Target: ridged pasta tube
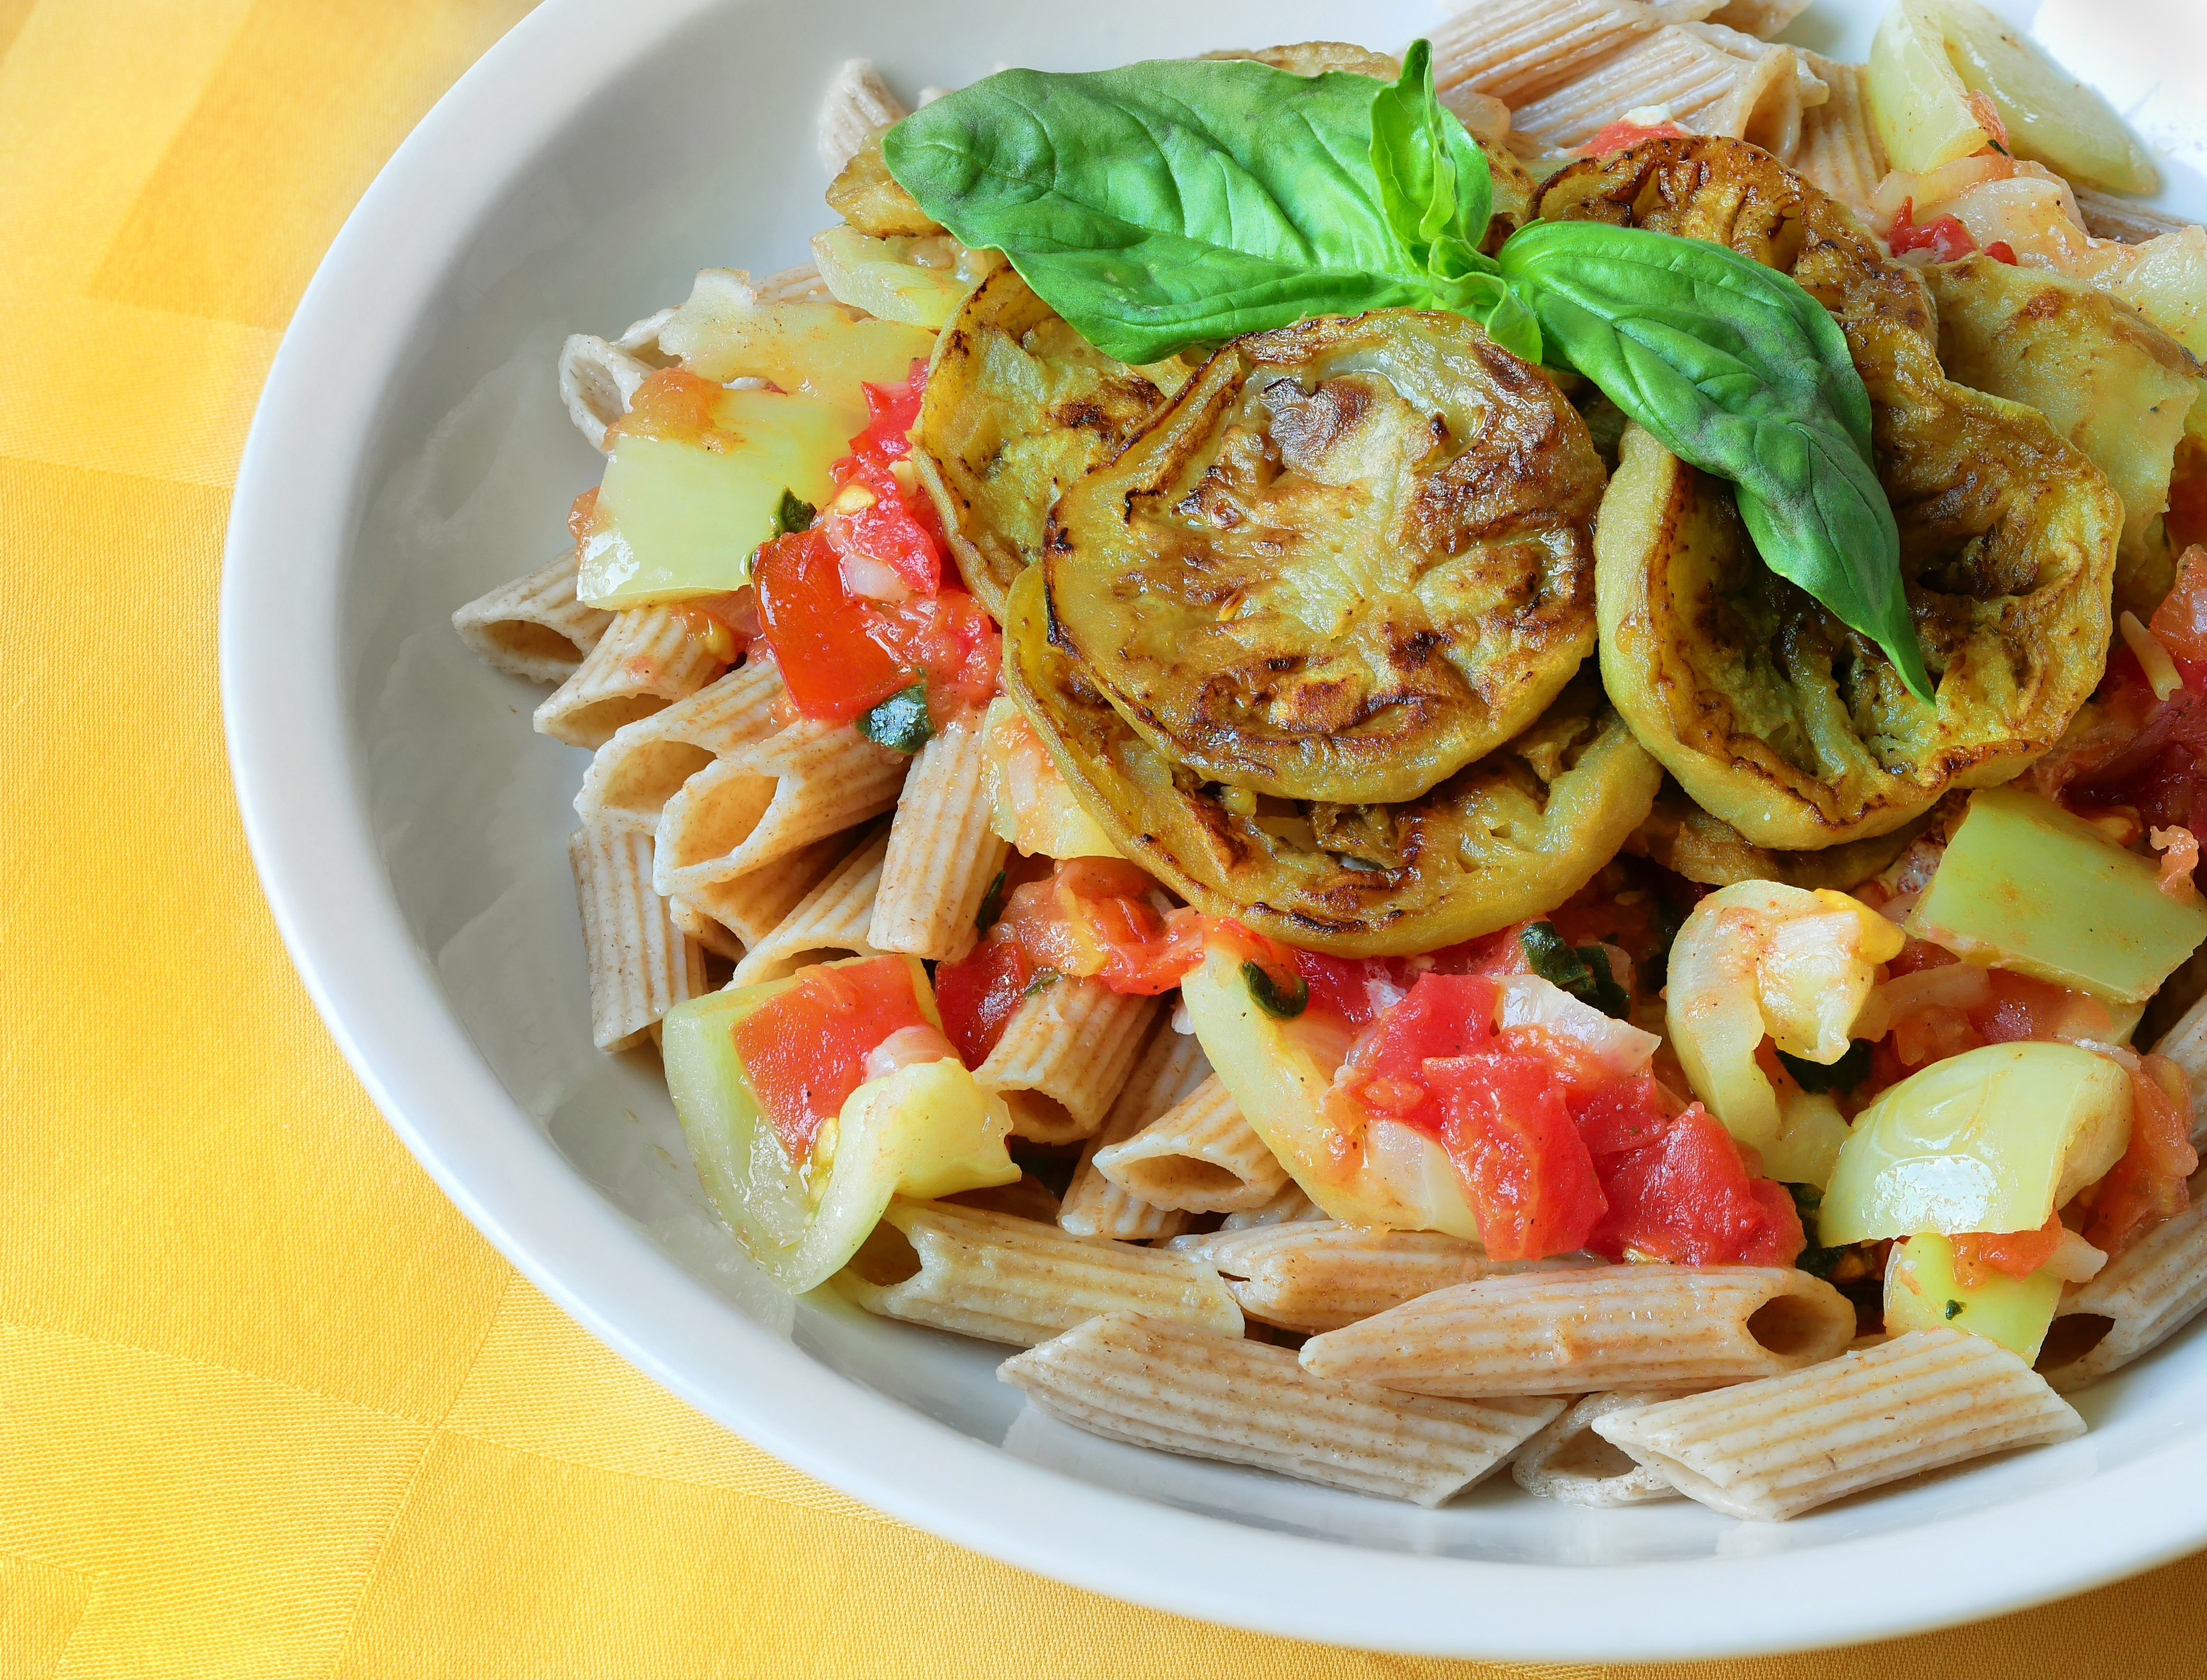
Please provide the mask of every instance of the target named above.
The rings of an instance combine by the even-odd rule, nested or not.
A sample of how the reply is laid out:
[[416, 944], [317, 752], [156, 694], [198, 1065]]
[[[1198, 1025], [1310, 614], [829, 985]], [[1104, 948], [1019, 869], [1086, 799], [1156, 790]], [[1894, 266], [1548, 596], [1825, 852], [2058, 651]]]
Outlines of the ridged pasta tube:
[[651, 888], [651, 838], [633, 830], [586, 824], [571, 837], [569, 849], [584, 940], [591, 1002], [593, 1043], [607, 1051], [631, 1049], [674, 1006], [703, 994], [705, 989], [701, 951], [670, 921], [665, 902]]
[[1612, 1391], [1586, 1396], [1527, 1442], [1510, 1460], [1511, 1476], [1522, 1489], [1534, 1496], [1593, 1508], [1606, 1508], [1680, 1496], [1677, 1488], [1660, 1471], [1644, 1465], [1595, 1432], [1592, 1425], [1602, 1417], [1677, 1396], [1668, 1393]]
[[1210, 1078], [1209, 1063], [1193, 1035], [1175, 1032], [1169, 1021], [1161, 1021], [1152, 1031], [1102, 1127], [1086, 1143], [1058, 1212], [1061, 1228], [1078, 1235], [1140, 1241], [1174, 1236], [1185, 1229], [1190, 1216], [1145, 1201], [1104, 1175], [1095, 1165], [1095, 1156], [1104, 1148], [1133, 1136]]
[[899, 799], [868, 937], [876, 948], [939, 960], [953, 960], [968, 953], [978, 937], [977, 916], [991, 882], [1002, 870], [1010, 848], [991, 828], [986, 744], [979, 713], [948, 720], [918, 750]]
[[1133, 1137], [1098, 1152], [1097, 1169], [1128, 1192], [1157, 1205], [1194, 1213], [1253, 1211], [1271, 1202], [1289, 1181], [1289, 1175], [1246, 1120], [1222, 1084], [1211, 1078]]
[[2155, 1348], [2207, 1307], [2207, 1170], [2192, 1179], [2190, 1207], [2149, 1227], [2090, 1280], [2064, 1294], [2037, 1359], [2038, 1370], [2055, 1390], [2068, 1394], [2088, 1386]]
[[1562, 1400], [1448, 1401], [1400, 1395], [1367, 1385], [1315, 1378], [1285, 1349], [1225, 1337], [1127, 1312], [1099, 1317], [1000, 1366], [998, 1374], [1045, 1413], [1094, 1434], [1181, 1455], [1247, 1465], [1322, 1485], [1436, 1506], [1493, 1472], [1513, 1449], [1562, 1409]]
[[1803, 58], [1829, 90], [1824, 104], [1803, 111], [1792, 166], [1818, 187], [1861, 212], [1866, 212], [1890, 164], [1869, 112], [1867, 66], [1834, 62], [1809, 52]]
[[773, 663], [761, 660], [738, 667], [693, 694], [648, 717], [625, 726], [595, 751], [574, 803], [582, 820], [655, 829], [668, 803], [691, 777], [739, 749], [769, 738], [781, 726], [775, 714], [787, 691]]
[[1241, 1335], [1243, 1317], [1213, 1270], [1183, 1255], [1100, 1239], [1078, 1237], [1028, 1218], [954, 1205], [898, 1199], [835, 1282], [840, 1291], [870, 1312], [996, 1342], [1032, 1347], [1099, 1313], [1126, 1311], [1183, 1323], [1225, 1337]]
[[2084, 1432], [2084, 1420], [2016, 1354], [1982, 1336], [1943, 1328], [1918, 1330], [1808, 1369], [1735, 1387], [1613, 1413], [1594, 1421], [1595, 1432], [1662, 1474], [1687, 1496], [1732, 1516], [1778, 1522], [1868, 1487], [1999, 1451], [2069, 1439]]
[[1155, 998], [1116, 993], [1096, 979], [1060, 978], [1025, 996], [1008, 1020], [999, 1041], [975, 1073], [981, 1085], [1004, 1096], [1014, 1116], [1014, 1134], [1042, 1143], [1058, 1144], [1081, 1141], [1099, 1129], [1127, 1079], [1157, 1004]]
[[452, 616], [452, 625], [470, 648], [498, 671], [533, 681], [560, 684], [572, 675], [612, 622], [613, 613], [582, 603], [575, 594], [579, 566], [577, 552], [571, 547], [553, 562], [458, 609]]
[[1303, 1363], [1316, 1373], [1423, 1393], [1459, 1396], [1711, 1386], [1772, 1376], [1829, 1359], [1845, 1348], [1855, 1330], [1854, 1308], [1831, 1284], [1791, 1268], [1648, 1264], [1495, 1276], [1437, 1290], [1374, 1317], [1313, 1338], [1301, 1350]]
[[852, 954], [864, 956], [882, 954], [867, 942], [866, 936], [887, 845], [887, 829], [881, 827], [861, 839], [827, 877], [805, 894], [763, 938], [753, 944], [736, 966], [731, 983], [746, 985], [780, 978], [812, 962]]
[[1372, 1317], [1441, 1288], [1480, 1278], [1534, 1270], [1557, 1270], [1596, 1264], [1588, 1257], [1526, 1262], [1492, 1260], [1478, 1244], [1437, 1232], [1395, 1231], [1347, 1225], [1319, 1218], [1174, 1239], [1173, 1247], [1199, 1256], [1218, 1270], [1247, 1317], [1293, 1331], [1319, 1335]]
[[655, 713], [705, 686], [720, 675], [726, 663], [679, 607], [649, 606], [619, 611], [572, 674], [535, 710], [534, 724], [537, 731], [571, 745], [596, 749], [623, 726]]
[[1430, 32], [1436, 87], [1443, 93], [1463, 86], [1500, 100], [1513, 110], [1590, 71], [1608, 57], [1667, 24], [1707, 17], [1718, 0], [1492, 0], [1491, 3], [1470, 4]]

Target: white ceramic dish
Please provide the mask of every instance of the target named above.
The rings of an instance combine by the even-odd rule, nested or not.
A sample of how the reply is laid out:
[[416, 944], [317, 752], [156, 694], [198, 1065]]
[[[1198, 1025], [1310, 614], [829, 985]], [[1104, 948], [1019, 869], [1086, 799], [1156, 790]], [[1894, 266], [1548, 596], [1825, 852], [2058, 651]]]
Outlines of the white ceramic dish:
[[[888, 1512], [997, 1557], [1129, 1599], [1257, 1629], [1408, 1652], [1588, 1660], [1721, 1655], [1868, 1639], [1983, 1616], [2110, 1580], [2207, 1542], [2207, 1336], [2192, 1336], [2085, 1397], [2087, 1438], [1778, 1526], [1736, 1524], [1684, 1502], [1606, 1513], [1542, 1504], [1505, 1486], [1432, 1513], [1114, 1445], [1037, 1418], [991, 1376], [1000, 1350], [864, 1317], [835, 1300], [790, 1301], [761, 1280], [708, 1212], [650, 1055], [608, 1060], [589, 1048], [581, 949], [563, 845], [584, 758], [529, 731], [537, 691], [478, 667], [446, 625], [452, 607], [555, 552], [568, 499], [599, 471], [556, 401], [553, 357], [568, 331], [609, 332], [685, 292], [696, 267], [794, 261], [824, 217], [811, 112], [834, 63], [864, 52], [905, 87], [964, 82], [1002, 60], [1065, 69], [1238, 44], [1345, 35], [1392, 47], [1437, 18], [1433, 0], [1350, 6], [1295, 0], [1125, 0], [1109, 9], [824, 0], [548, 0], [455, 87], [386, 168], [331, 249], [282, 345], [250, 437], [233, 507], [221, 622], [225, 722], [248, 837], [285, 939], [335, 1038], [393, 1127], [463, 1210], [523, 1270], [626, 1359], [762, 1447]], [[2156, 140], [2192, 148], [2171, 173], [2170, 201], [2207, 210], [2207, 128], [2126, 71], [2081, 0], [2048, 0], [2045, 31], [2091, 45], [2095, 73]], [[1875, 0], [1821, 0], [1794, 37], [1851, 57], [1864, 50]], [[2166, 48], [2192, 0], [2154, 27], [2138, 3], [2124, 25]]]

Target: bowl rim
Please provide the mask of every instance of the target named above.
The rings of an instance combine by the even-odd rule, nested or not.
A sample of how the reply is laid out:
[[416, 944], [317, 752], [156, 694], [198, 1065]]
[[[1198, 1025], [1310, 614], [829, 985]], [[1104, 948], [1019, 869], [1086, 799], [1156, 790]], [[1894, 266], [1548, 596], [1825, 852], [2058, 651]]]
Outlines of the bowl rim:
[[[435, 970], [410, 934], [373, 836], [342, 649], [342, 585], [366, 505], [366, 475], [412, 333], [484, 215], [591, 94], [711, 12], [746, 0], [546, 0], [456, 81], [377, 175], [324, 257], [284, 336], [259, 402], [236, 475], [224, 553], [218, 641], [224, 732], [247, 843], [286, 948], [338, 1047], [389, 1125], [464, 1215], [523, 1273], [599, 1340], [654, 1380], [775, 1456], [893, 1516], [1005, 1563], [1158, 1610], [1265, 1633], [1414, 1654], [1577, 1662], [1722, 1658], [1885, 1639], [2029, 1606], [2149, 1568], [2207, 1542], [2207, 1430], [2109, 1471], [1909, 1531], [1935, 1547], [1937, 1569], [1894, 1570], [1890, 1533], [1766, 1554], [1614, 1564], [1536, 1564], [1422, 1556], [1265, 1530], [1112, 1491], [1014, 1457], [844, 1377], [742, 1314], [682, 1269], [566, 1162], [507, 1091], [443, 1001]], [[1803, 1589], [1847, 1578], [1848, 1567], [1876, 1570], [1876, 1599]]]

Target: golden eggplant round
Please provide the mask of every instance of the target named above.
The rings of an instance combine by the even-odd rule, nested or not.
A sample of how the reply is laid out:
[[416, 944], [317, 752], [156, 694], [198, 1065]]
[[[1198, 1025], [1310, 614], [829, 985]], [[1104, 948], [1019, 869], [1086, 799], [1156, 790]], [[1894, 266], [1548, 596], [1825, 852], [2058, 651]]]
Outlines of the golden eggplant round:
[[1593, 650], [1592, 524], [1606, 476], [1582, 421], [1544, 372], [1497, 346], [1468, 319], [1444, 312], [1387, 310], [1251, 334], [1223, 346], [1116, 458], [1064, 492], [1044, 559], [1054, 622], [1114, 706], [1159, 750], [1211, 779], [1259, 793], [1344, 803], [1397, 802], [1415, 798], [1528, 726]]
[[1908, 605], [1938, 694], [1935, 708], [1910, 697], [1881, 651], [1762, 563], [1738, 517], [1731, 486], [1685, 466], [1637, 427], [1629, 431], [1600, 517], [1597, 581], [1604, 683], [1637, 735], [1698, 804], [1758, 846], [1809, 851], [1893, 832], [1926, 810], [1946, 792], [2007, 780], [2051, 746], [2100, 679], [2110, 630], [2109, 592], [2123, 508], [2101, 474], [2035, 410], [1953, 383], [1940, 368], [1931, 303], [1920, 278], [1886, 260], [1849, 211], [1755, 147], [1720, 139], [1656, 141], [1566, 167], [1542, 189], [1542, 216], [1599, 219], [1716, 242], [1791, 274], [1836, 316], [1871, 398], [1875, 460], [1898, 522]]
[[1292, 802], [1222, 786], [1172, 760], [1128, 725], [1092, 683], [1052, 622], [1042, 573], [1024, 575], [1010, 595], [1005, 633], [1005, 684], [1079, 798], [1121, 850], [1198, 907], [1301, 946], [1344, 955], [1404, 954], [1432, 950], [1546, 912], [1579, 890], [1613, 857], [1648, 815], [1662, 774], [1588, 676], [1572, 684], [1519, 736], [1411, 802], [1387, 805]]

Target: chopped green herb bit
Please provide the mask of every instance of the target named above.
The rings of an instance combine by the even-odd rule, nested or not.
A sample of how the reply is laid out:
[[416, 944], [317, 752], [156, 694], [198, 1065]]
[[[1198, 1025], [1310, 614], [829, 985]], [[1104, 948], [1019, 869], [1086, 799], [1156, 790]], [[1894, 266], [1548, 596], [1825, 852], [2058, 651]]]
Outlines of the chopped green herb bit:
[[984, 893], [976, 916], [975, 925], [978, 932], [985, 933], [1000, 919], [1003, 911], [1007, 871], [999, 870]]
[[914, 754], [930, 738], [934, 732], [928, 708], [926, 684], [924, 679], [881, 701], [856, 720], [859, 733], [879, 745], [906, 754]]
[[1054, 969], [1044, 968], [1036, 971], [1021, 994], [1022, 997], [1035, 995], [1057, 982], [1062, 978], [1059, 972]]
[[1667, 961], [1670, 950], [1682, 928], [1687, 912], [1668, 895], [1657, 891], [1654, 895], [1655, 907], [1651, 930], [1654, 946], [1641, 971], [1643, 986], [1652, 993], [1661, 990], [1667, 982]]
[[1950, 1320], [1959, 1315], [1964, 1310], [1964, 1304], [1958, 1300], [1948, 1299], [1945, 1304], [1944, 1316]]
[[816, 516], [816, 508], [786, 487], [776, 512], [776, 535], [792, 534], [809, 529]]
[[1278, 1019], [1294, 1019], [1302, 1013], [1309, 1002], [1308, 982], [1299, 974], [1295, 977], [1291, 987], [1283, 989], [1267, 969], [1252, 959], [1243, 962], [1241, 973], [1253, 998], [1262, 1010]]
[[1814, 1186], [1789, 1182], [1785, 1186], [1793, 1200], [1804, 1230], [1812, 1238], [1812, 1247], [1806, 1247], [1794, 1263], [1797, 1268], [1815, 1276], [1827, 1279], [1846, 1251], [1844, 1247], [1825, 1247], [1813, 1246], [1813, 1237], [1816, 1229], [1816, 1216], [1821, 1207], [1821, 1192]]
[[1542, 921], [1531, 924], [1520, 934], [1520, 943], [1534, 973], [1613, 1018], [1626, 1019], [1630, 1014], [1631, 1001], [1616, 978], [1606, 952], [1599, 944], [1572, 948], [1564, 942], [1552, 923]]
[[1839, 1060], [1827, 1065], [1804, 1060], [1778, 1050], [1778, 1059], [1805, 1093], [1820, 1094], [1833, 1091], [1848, 1092], [1863, 1082], [1869, 1075], [1872, 1045], [1868, 1040], [1856, 1040]]

